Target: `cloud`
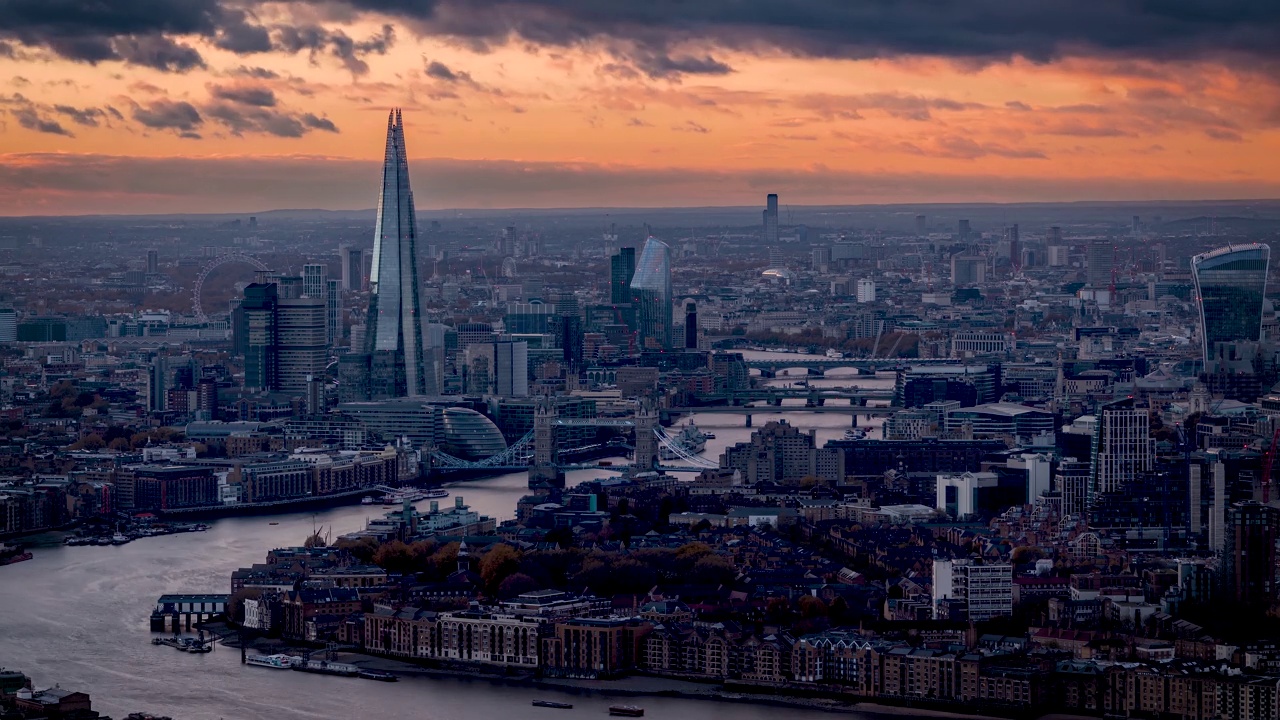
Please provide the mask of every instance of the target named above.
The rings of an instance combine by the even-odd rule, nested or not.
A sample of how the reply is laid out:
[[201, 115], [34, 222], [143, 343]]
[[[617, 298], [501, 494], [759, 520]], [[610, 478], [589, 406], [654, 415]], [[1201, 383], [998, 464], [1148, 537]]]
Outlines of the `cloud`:
[[55, 120], [46, 117], [30, 106], [14, 108], [10, 113], [23, 128], [42, 133], [60, 135], [68, 137], [75, 137], [72, 133]]
[[632, 117], [627, 121], [627, 126], [632, 127], [642, 127], [644, 128], [653, 127], [652, 124], [638, 117]]
[[315, 24], [293, 26], [287, 25], [277, 26], [274, 31], [274, 48], [290, 53], [309, 52], [314, 63], [318, 54], [327, 51], [332, 57], [336, 58], [354, 75], [368, 74], [369, 66], [361, 57], [368, 54], [384, 55], [395, 43], [395, 34], [392, 26], [384, 25], [379, 32], [362, 41], [355, 41], [342, 30], [331, 30]]
[[955, 159], [971, 160], [989, 156], [994, 156], [1015, 159], [1047, 159], [1043, 152], [1034, 149], [1014, 148], [997, 143], [980, 143], [970, 138], [954, 135], [946, 135], [933, 139], [929, 144], [902, 143], [898, 145], [899, 149], [906, 152], [924, 156]]
[[34, 101], [19, 93], [0, 97], [0, 109], [6, 110], [23, 128], [42, 133], [74, 137], [73, 133], [51, 115], [60, 115], [81, 126], [96, 127], [110, 115], [115, 118], [120, 114], [112, 108], [80, 107], [63, 104], [47, 104]]
[[273, 91], [269, 88], [258, 86], [215, 86], [210, 90], [213, 97], [239, 104], [261, 107], [273, 107], [278, 103]]
[[132, 113], [132, 118], [150, 129], [170, 129], [184, 133], [191, 133], [205, 122], [198, 109], [189, 102], [160, 99], [146, 106], [136, 105]]
[[1204, 130], [1205, 135], [1213, 139], [1226, 142], [1243, 142], [1244, 138], [1240, 133], [1230, 130], [1226, 130], [1215, 128], [1208, 128]]
[[711, 132], [708, 128], [692, 120], [687, 120], [682, 124], [672, 126], [672, 130], [683, 132], [690, 132], [694, 133], [705, 134]]
[[[80, 125], [92, 127], [98, 127], [101, 120], [107, 116], [107, 111], [97, 108], [78, 108], [71, 106], [58, 104], [60, 105], [54, 105], [54, 111], [69, 118], [74, 122]], [[118, 115], [118, 111], [111, 110]]]
[[230, 71], [229, 74], [236, 76], [245, 77], [256, 79], [279, 79], [280, 75], [275, 71], [261, 67], [240, 66], [240, 67]]
[[425, 69], [425, 74], [429, 77], [449, 83], [466, 82], [472, 82], [470, 74], [465, 72], [456, 72], [440, 62], [435, 60], [426, 62]]
[[[765, 192], [778, 192], [816, 204], [919, 202], [1051, 202], [1097, 200], [1187, 200], [1280, 196], [1279, 183], [1250, 179], [1137, 177], [1121, 174], [1078, 177], [979, 173], [965, 174], [890, 172], [873, 168], [843, 171], [822, 167], [768, 170], [722, 170], [682, 167], [648, 168], [607, 164], [416, 159], [410, 164], [415, 195], [427, 202], [418, 209], [542, 207], [623, 207], [748, 205]], [[377, 203], [376, 162], [336, 158], [293, 156], [265, 157], [129, 157], [51, 153], [0, 155], [0, 215], [148, 212], [162, 206], [173, 212], [245, 212], [277, 208], [316, 207], [340, 209], [370, 209]]]

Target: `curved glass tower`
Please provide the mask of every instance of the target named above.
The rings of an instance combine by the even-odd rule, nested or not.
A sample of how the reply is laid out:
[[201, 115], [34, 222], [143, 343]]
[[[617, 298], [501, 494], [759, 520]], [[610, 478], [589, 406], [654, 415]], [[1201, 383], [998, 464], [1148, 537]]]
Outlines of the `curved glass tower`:
[[1257, 243], [1216, 249], [1193, 257], [1191, 263], [1200, 313], [1203, 348], [1206, 370], [1215, 358], [1215, 346], [1220, 343], [1260, 342], [1261, 338], [1262, 316], [1270, 250], [1268, 245]]
[[397, 108], [389, 115], [371, 271], [369, 280], [371, 293], [366, 328], [366, 352], [370, 355], [369, 389], [373, 399], [427, 395], [427, 382], [423, 358], [422, 316], [416, 257], [416, 216], [409, 178], [401, 112]]
[[656, 238], [649, 237], [637, 262], [630, 286], [633, 306], [636, 317], [639, 344], [642, 349], [669, 349], [672, 343], [673, 297], [671, 276], [670, 247]]

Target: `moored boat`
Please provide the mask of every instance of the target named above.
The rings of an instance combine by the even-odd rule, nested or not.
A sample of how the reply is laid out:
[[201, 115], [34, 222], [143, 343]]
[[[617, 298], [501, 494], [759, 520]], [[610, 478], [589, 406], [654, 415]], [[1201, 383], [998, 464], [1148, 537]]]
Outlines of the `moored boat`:
[[284, 654], [274, 654], [272, 655], [250, 655], [245, 658], [246, 664], [253, 666], [262, 667], [272, 669], [281, 669], [285, 670], [297, 667], [304, 662], [303, 658]]
[[389, 682], [397, 682], [399, 677], [392, 673], [371, 669], [361, 669], [358, 674], [359, 678]]
[[609, 713], [611, 716], [634, 717], [644, 717], [644, 709], [637, 706], [629, 705], [615, 705], [609, 707]]
[[360, 670], [357, 666], [344, 663], [331, 662], [323, 660], [310, 660], [301, 664], [295, 665], [293, 669], [305, 672], [321, 674], [355, 677], [359, 674]]
[[532, 700], [532, 705], [536, 707], [540, 707], [558, 709], [572, 709], [574, 705], [567, 703], [544, 700]]

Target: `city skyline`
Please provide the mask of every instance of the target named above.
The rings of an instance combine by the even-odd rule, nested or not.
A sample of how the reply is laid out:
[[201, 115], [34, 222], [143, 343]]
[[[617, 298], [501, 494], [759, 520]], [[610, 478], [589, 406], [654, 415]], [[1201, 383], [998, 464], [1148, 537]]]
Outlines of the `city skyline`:
[[184, 12], [164, 5], [145, 11], [121, 2], [105, 13], [72, 3], [57, 17], [45, 17], [35, 3], [19, 2], [0, 10], [0, 52], [11, 72], [0, 74], [2, 215], [140, 212], [244, 212], [283, 208], [364, 208], [360, 186], [377, 157], [353, 140], [375, 130], [389, 107], [403, 107], [423, 118], [409, 131], [424, 208], [746, 205], [766, 187], [802, 204], [1280, 197], [1280, 172], [1270, 160], [1280, 148], [1280, 83], [1271, 71], [1276, 18], [1226, 7], [1206, 11], [1212, 23], [1165, 8], [1089, 7], [1060, 17], [1051, 9], [1021, 10], [998, 0], [970, 17], [960, 3], [926, 11], [912, 1], [872, 19], [866, 9], [821, 1], [793, 14], [762, 13], [749, 4], [696, 3], [659, 14], [622, 3], [599, 12], [529, 0], [504, 3], [500, 21], [454, 1], [392, 9], [352, 0], [320, 8], [294, 1], [243, 8], [207, 0]]

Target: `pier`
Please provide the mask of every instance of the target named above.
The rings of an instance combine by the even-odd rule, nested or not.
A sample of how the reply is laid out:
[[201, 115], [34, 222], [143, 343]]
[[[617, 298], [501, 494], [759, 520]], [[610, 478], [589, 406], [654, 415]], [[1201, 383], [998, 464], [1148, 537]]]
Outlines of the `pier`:
[[160, 596], [150, 618], [151, 632], [177, 632], [184, 629], [190, 630], [193, 625], [226, 614], [229, 595], [223, 594], [172, 594]]

